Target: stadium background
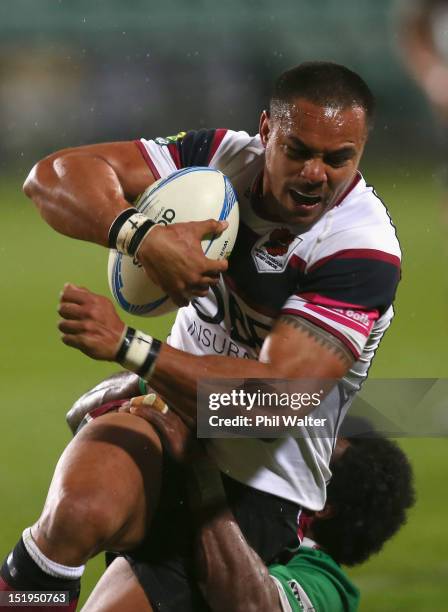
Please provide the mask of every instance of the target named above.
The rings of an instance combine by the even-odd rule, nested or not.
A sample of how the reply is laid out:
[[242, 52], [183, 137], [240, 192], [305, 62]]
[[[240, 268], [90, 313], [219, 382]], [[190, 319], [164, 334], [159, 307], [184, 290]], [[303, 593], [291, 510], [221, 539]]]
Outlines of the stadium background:
[[[378, 120], [362, 169], [389, 207], [398, 229], [404, 253], [403, 279], [397, 299], [397, 317], [384, 341], [371, 372], [371, 377], [448, 377], [445, 349], [447, 338], [446, 212], [441, 208], [442, 191], [438, 167], [444, 152], [426, 102], [402, 69], [398, 53], [395, 4], [384, 0], [300, 1], [210, 0], [152, 2], [141, 0], [126, 3], [115, 0], [4, 0], [0, 5], [0, 109], [2, 136], [0, 140], [2, 293], [0, 449], [0, 557], [12, 547], [24, 527], [34, 522], [41, 508], [54, 466], [70, 436], [63, 417], [75, 398], [115, 368], [92, 362], [61, 344], [56, 330], [58, 294], [64, 282], [69, 280], [106, 293], [106, 252], [98, 247], [65, 239], [48, 228], [21, 193], [21, 185], [34, 160], [58, 148], [90, 142], [169, 134], [205, 126], [255, 130], [274, 75], [305, 59], [332, 59], [363, 73], [378, 97]], [[448, 540], [445, 515], [448, 447], [444, 438], [401, 439], [415, 467], [418, 501], [407, 525], [378, 557], [350, 573], [362, 589], [362, 612], [442, 611], [446, 609], [448, 562], [446, 556]], [[92, 561], [83, 584], [84, 598], [102, 571], [102, 560]], [[161, 338], [167, 334], [170, 319], [147, 321], [147, 329]]]

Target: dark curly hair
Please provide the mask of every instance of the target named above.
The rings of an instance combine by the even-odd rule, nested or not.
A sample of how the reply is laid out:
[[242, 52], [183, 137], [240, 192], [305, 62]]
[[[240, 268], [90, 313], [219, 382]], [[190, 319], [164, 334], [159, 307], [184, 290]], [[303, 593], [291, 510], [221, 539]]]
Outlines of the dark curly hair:
[[314, 536], [319, 543], [337, 562], [350, 566], [363, 562], [371, 555], [380, 551], [383, 545], [407, 520], [406, 512], [415, 502], [412, 468], [405, 454], [395, 442], [384, 437], [376, 432], [371, 431], [367, 436], [346, 438], [350, 444], [339, 459], [332, 466], [333, 474], [327, 489], [327, 505], [333, 506], [334, 514], [328, 519], [315, 518], [312, 527]]

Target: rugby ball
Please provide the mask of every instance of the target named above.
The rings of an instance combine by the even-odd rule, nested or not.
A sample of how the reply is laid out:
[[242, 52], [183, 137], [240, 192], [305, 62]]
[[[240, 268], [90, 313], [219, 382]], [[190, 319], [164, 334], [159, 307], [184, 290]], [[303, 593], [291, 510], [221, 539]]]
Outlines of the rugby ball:
[[[217, 170], [206, 167], [190, 167], [176, 172], [165, 178], [156, 181], [141, 194], [135, 203], [136, 208], [154, 222], [165, 226], [174, 223], [206, 220], [210, 218], [228, 221], [229, 227], [219, 236], [209, 236], [202, 240], [202, 248], [207, 257], [213, 259], [221, 259], [229, 256], [236, 240], [239, 222], [238, 202], [232, 184], [224, 174]], [[122, 308], [129, 313], [142, 316], [155, 316], [174, 311], [177, 307], [163, 290], [149, 279], [141, 265], [131, 257], [110, 249], [108, 267], [108, 277], [110, 290], [115, 299]]]

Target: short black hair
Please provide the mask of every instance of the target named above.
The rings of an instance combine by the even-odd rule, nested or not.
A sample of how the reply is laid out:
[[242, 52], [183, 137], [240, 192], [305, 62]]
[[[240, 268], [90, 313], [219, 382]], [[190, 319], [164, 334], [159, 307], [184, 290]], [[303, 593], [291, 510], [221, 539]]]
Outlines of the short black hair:
[[319, 544], [339, 563], [351, 566], [363, 562], [371, 555], [380, 551], [383, 545], [406, 521], [407, 515], [406, 511], [415, 503], [412, 468], [406, 455], [394, 441], [387, 439], [378, 433], [370, 432], [368, 437], [360, 437], [348, 438], [349, 445], [342, 455], [332, 466], [333, 474], [327, 489], [327, 503], [334, 507], [335, 514], [327, 519], [316, 518], [312, 525], [313, 534]]
[[368, 128], [372, 128], [375, 105], [375, 99], [369, 87], [359, 75], [346, 67], [332, 62], [304, 62], [280, 75], [274, 85], [270, 102], [270, 114], [275, 118], [281, 117], [284, 111], [285, 103], [289, 103], [298, 98], [303, 98], [319, 106], [327, 106], [345, 109], [353, 107], [359, 107], [364, 109]]

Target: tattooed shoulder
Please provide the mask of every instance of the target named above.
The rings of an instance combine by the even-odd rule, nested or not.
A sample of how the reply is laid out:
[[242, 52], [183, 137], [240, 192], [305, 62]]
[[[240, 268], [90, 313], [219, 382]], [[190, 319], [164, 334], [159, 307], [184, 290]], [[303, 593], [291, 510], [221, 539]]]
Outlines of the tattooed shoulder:
[[314, 324], [299, 316], [287, 315], [281, 315], [278, 320], [278, 322], [284, 323], [304, 332], [322, 346], [324, 346], [330, 350], [349, 367], [353, 364], [354, 359], [353, 355], [340, 340], [330, 333]]

